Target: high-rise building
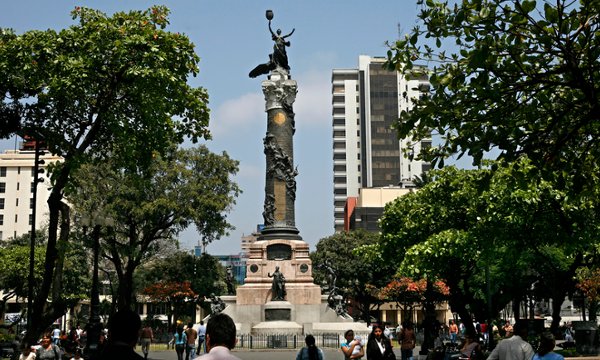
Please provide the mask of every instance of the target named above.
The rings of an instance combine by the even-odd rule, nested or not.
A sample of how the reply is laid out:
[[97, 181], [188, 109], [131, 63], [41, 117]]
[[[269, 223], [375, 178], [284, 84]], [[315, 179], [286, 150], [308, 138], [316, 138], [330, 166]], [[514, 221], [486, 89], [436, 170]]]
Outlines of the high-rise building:
[[[33, 178], [34, 172], [35, 150], [25, 142], [20, 150], [8, 150], [0, 155], [0, 241], [26, 234], [31, 231], [33, 218], [32, 214], [34, 205], [33, 200]], [[37, 184], [36, 211], [36, 229], [40, 229], [46, 225], [48, 220], [48, 206], [47, 201], [51, 190], [47, 171], [39, 175], [42, 182]], [[47, 153], [39, 158], [45, 162], [39, 168], [44, 169], [53, 162], [62, 160], [62, 158]]]
[[403, 110], [411, 110], [414, 101], [429, 90], [429, 81], [424, 68], [415, 69], [411, 74], [404, 75], [384, 68], [385, 58], [360, 55], [358, 69], [333, 69], [332, 86], [334, 201], [334, 223], [335, 231], [342, 231], [344, 227], [344, 208], [348, 197], [358, 197], [360, 188], [392, 186], [410, 187], [415, 176], [419, 176], [430, 169], [430, 163], [412, 159], [411, 155], [416, 154], [423, 148], [431, 146], [431, 139], [416, 142], [406, 139], [398, 140], [396, 131], [391, 127], [398, 119]]

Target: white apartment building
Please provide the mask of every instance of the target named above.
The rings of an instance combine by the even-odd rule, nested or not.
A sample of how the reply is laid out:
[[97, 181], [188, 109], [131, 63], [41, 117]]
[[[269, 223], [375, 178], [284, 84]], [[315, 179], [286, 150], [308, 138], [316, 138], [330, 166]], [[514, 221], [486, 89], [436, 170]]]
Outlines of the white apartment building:
[[[35, 150], [8, 150], [0, 155], [0, 241], [26, 234], [30, 232], [32, 228], [33, 190], [33, 183]], [[36, 230], [45, 227], [48, 221], [48, 207], [47, 202], [50, 192], [50, 182], [48, 178], [48, 173], [45, 168], [52, 163], [63, 159], [47, 153], [39, 158], [46, 162], [39, 169], [44, 169], [44, 173], [38, 176], [44, 180], [37, 185], [36, 213]]]
[[412, 109], [413, 101], [428, 91], [430, 86], [427, 75], [423, 75], [426, 69], [420, 68], [409, 76], [382, 68], [386, 58], [360, 55], [358, 69], [334, 69], [332, 75], [332, 101], [334, 200], [334, 231], [342, 231], [344, 227], [344, 207], [348, 197], [357, 197], [361, 188], [410, 185], [415, 176], [419, 176], [430, 169], [430, 164], [422, 161], [411, 160], [406, 157], [408, 153], [416, 154], [424, 147], [432, 146], [430, 139], [415, 143], [409, 139], [398, 140], [396, 130], [392, 129], [392, 125], [400, 116], [401, 111]]

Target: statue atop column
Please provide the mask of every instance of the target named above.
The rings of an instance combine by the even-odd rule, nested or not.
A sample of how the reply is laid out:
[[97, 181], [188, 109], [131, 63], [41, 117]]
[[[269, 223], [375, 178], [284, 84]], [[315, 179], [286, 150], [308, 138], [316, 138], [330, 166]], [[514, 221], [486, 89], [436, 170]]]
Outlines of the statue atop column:
[[285, 283], [285, 279], [284, 275], [280, 271], [277, 265], [273, 274], [268, 273], [268, 277], [273, 277], [272, 288], [272, 301], [284, 301], [286, 296]]
[[269, 62], [264, 64], [260, 64], [253, 69], [249, 74], [249, 77], [254, 78], [264, 74], [268, 74], [270, 71], [278, 69], [283, 74], [288, 75], [290, 70], [287, 54], [286, 47], [290, 47], [291, 43], [285, 39], [289, 37], [295, 32], [295, 27], [288, 35], [282, 35], [282, 30], [278, 29], [274, 32], [271, 26], [271, 21], [273, 17], [273, 13], [271, 10], [267, 10], [266, 15], [268, 22], [268, 27], [274, 42], [273, 53], [269, 55]]
[[263, 141], [266, 160], [265, 189], [265, 196], [262, 215], [264, 223], [259, 240], [272, 240], [276, 239], [297, 240], [302, 240], [295, 223], [296, 178], [299, 170], [294, 166], [293, 151], [293, 136], [295, 132], [295, 116], [293, 108], [297, 93], [297, 83], [289, 77], [290, 69], [286, 49], [291, 44], [287, 39], [294, 33], [295, 29], [285, 36], [279, 28], [274, 32], [270, 24], [274, 14], [271, 10], [267, 10], [268, 28], [274, 42], [273, 53], [269, 55], [270, 59], [268, 63], [259, 65], [249, 73], [250, 77], [256, 77], [263, 74], [269, 74], [268, 78], [262, 82], [262, 88], [265, 99], [265, 110], [267, 114], [267, 132]]

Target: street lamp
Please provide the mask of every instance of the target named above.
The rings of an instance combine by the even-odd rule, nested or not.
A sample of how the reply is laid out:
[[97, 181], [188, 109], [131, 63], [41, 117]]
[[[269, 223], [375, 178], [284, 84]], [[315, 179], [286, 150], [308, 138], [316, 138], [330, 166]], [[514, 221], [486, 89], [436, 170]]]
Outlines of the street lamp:
[[113, 227], [113, 220], [107, 217], [103, 217], [97, 213], [93, 213], [91, 217], [85, 216], [81, 217], [81, 222], [85, 227], [89, 226], [93, 226], [92, 234], [93, 244], [93, 264], [92, 283], [90, 305], [90, 316], [87, 328], [87, 340], [84, 352], [87, 359], [97, 359], [99, 340], [102, 328], [101, 324], [100, 311], [98, 268], [100, 247], [100, 231], [102, 226]]
[[45, 171], [39, 167], [44, 164], [44, 160], [40, 159], [41, 156], [46, 155], [44, 151], [40, 150], [40, 141], [36, 139], [35, 144], [34, 167], [33, 171], [32, 194], [32, 203], [31, 226], [29, 264], [28, 289], [27, 322], [27, 330], [29, 334], [31, 334], [32, 326], [32, 303], [34, 295], [33, 289], [34, 285], [34, 265], [36, 230], [37, 187], [38, 183], [43, 182], [43, 178], [38, 177]]

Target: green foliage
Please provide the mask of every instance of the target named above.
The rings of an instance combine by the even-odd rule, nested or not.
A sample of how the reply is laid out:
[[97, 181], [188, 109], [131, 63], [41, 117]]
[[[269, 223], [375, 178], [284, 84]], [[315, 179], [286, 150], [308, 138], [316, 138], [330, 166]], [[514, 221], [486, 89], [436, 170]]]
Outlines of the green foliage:
[[[172, 144], [181, 144], [186, 137], [194, 141], [209, 137], [208, 127], [209, 113], [207, 106], [208, 96], [204, 89], [190, 87], [187, 82], [189, 76], [197, 74], [199, 57], [195, 54], [193, 45], [186, 36], [166, 31], [169, 10], [162, 6], [156, 6], [144, 11], [117, 12], [110, 17], [96, 10], [77, 7], [72, 14], [77, 24], [62, 30], [28, 31], [19, 35], [10, 30], [0, 29], [0, 118], [3, 126], [0, 137], [9, 135], [15, 128], [18, 134], [41, 139], [51, 152], [65, 159], [51, 171], [53, 187], [48, 201], [49, 209], [48, 241], [43, 280], [34, 305], [31, 328], [27, 341], [33, 342], [41, 332], [66, 310], [61, 291], [62, 263], [57, 243], [68, 241], [68, 215], [61, 201], [66, 191], [73, 188], [71, 172], [91, 159], [104, 160], [110, 158], [123, 167], [129, 169], [148, 164], [156, 154], [164, 154]], [[60, 221], [66, 226], [59, 229]], [[61, 230], [61, 241], [57, 240]]]
[[[7, 294], [12, 291], [16, 296], [23, 297], [27, 297], [28, 291], [28, 283], [30, 251], [29, 246], [12, 246], [8, 247], [0, 247], [0, 289]], [[34, 285], [38, 284], [42, 281], [43, 267], [45, 252], [45, 247], [39, 246], [35, 248], [34, 267]], [[34, 287], [34, 291], [38, 289], [38, 287]]]
[[[595, 140], [600, 134], [600, 108], [598, 100], [600, 68], [598, 57], [600, 50], [600, 3], [596, 1], [579, 1], [560, 0], [553, 2], [505, 0], [469, 0], [451, 3], [431, 0], [423, 3], [419, 18], [422, 25], [391, 46], [388, 56], [388, 67], [408, 72], [414, 71], [416, 64], [427, 63], [430, 67], [430, 78], [433, 88], [431, 96], [423, 97], [416, 108], [402, 114], [397, 124], [399, 137], [430, 138], [431, 131], [442, 136], [442, 145], [423, 150], [422, 157], [440, 164], [444, 158], [457, 152], [472, 155], [475, 164], [480, 164], [485, 154], [493, 148], [499, 149], [502, 158], [512, 161], [525, 154], [540, 168], [554, 171], [580, 174], [582, 185], [590, 184], [589, 174], [597, 172], [596, 160], [600, 154], [600, 144]], [[431, 47], [432, 40], [442, 49], [438, 51]]]
[[360, 304], [361, 317], [364, 321], [370, 321], [369, 314], [371, 305], [381, 303], [381, 301], [377, 295], [377, 289], [386, 285], [393, 277], [393, 264], [382, 261], [381, 257], [374, 257], [367, 260], [363, 257], [363, 246], [375, 245], [380, 235], [361, 231], [356, 231], [347, 233], [338, 233], [322, 239], [317, 243], [315, 252], [310, 255], [314, 268], [314, 276], [316, 284], [326, 282], [327, 275], [325, 271], [318, 266], [327, 262], [336, 271], [337, 277], [336, 286]]
[[98, 213], [113, 220], [112, 232], [103, 238], [104, 255], [114, 264], [119, 278], [119, 298], [127, 303], [133, 296], [133, 287], [123, 289], [128, 278], [132, 277], [136, 267], [159, 253], [162, 248], [175, 242], [178, 234], [190, 225], [195, 224], [205, 242], [219, 238], [232, 228], [225, 218], [239, 192], [239, 188], [229, 177], [237, 172], [237, 161], [230, 159], [227, 154], [213, 154], [204, 145], [196, 148], [174, 150], [165, 157], [155, 156], [148, 167], [133, 169], [122, 168], [110, 161], [84, 166], [77, 172], [78, 190], [74, 197], [78, 212], [93, 218]]
[[[178, 319], [187, 314], [191, 319], [195, 318], [196, 305], [200, 305], [208, 309], [209, 305], [203, 300], [214, 293], [218, 295], [222, 292], [219, 280], [224, 277], [224, 269], [217, 259], [207, 254], [197, 257], [181, 250], [165, 257], [157, 258], [141, 266], [136, 275], [137, 287], [140, 293], [153, 294], [150, 301], [160, 301], [169, 303], [168, 309], [174, 309], [174, 312], [167, 315], [175, 315]], [[173, 287], [179, 292], [182, 284], [186, 284], [189, 293], [183, 298], [179, 295], [173, 297]], [[162, 294], [162, 298], [156, 295]]]
[[[526, 157], [511, 164], [493, 163], [494, 169], [461, 170], [451, 167], [432, 171], [435, 180], [416, 192], [408, 194], [387, 205], [380, 221], [382, 234], [379, 245], [373, 250], [386, 261], [398, 264], [398, 275], [444, 279], [450, 287], [451, 303], [455, 308], [469, 303], [471, 311], [485, 315], [486, 286], [490, 282], [494, 308], [497, 312], [511, 300], [521, 298], [534, 282], [542, 283], [539, 296], [545, 298], [557, 296], [561, 301], [572, 285], [563, 285], [564, 279], [573, 278], [574, 265], [581, 254], [599, 243], [595, 236], [598, 226], [595, 202], [585, 198], [568, 196], [570, 184], [563, 184], [564, 190], [553, 187], [555, 183], [539, 178], [540, 171]], [[551, 290], [556, 283], [560, 283], [562, 298]]]

